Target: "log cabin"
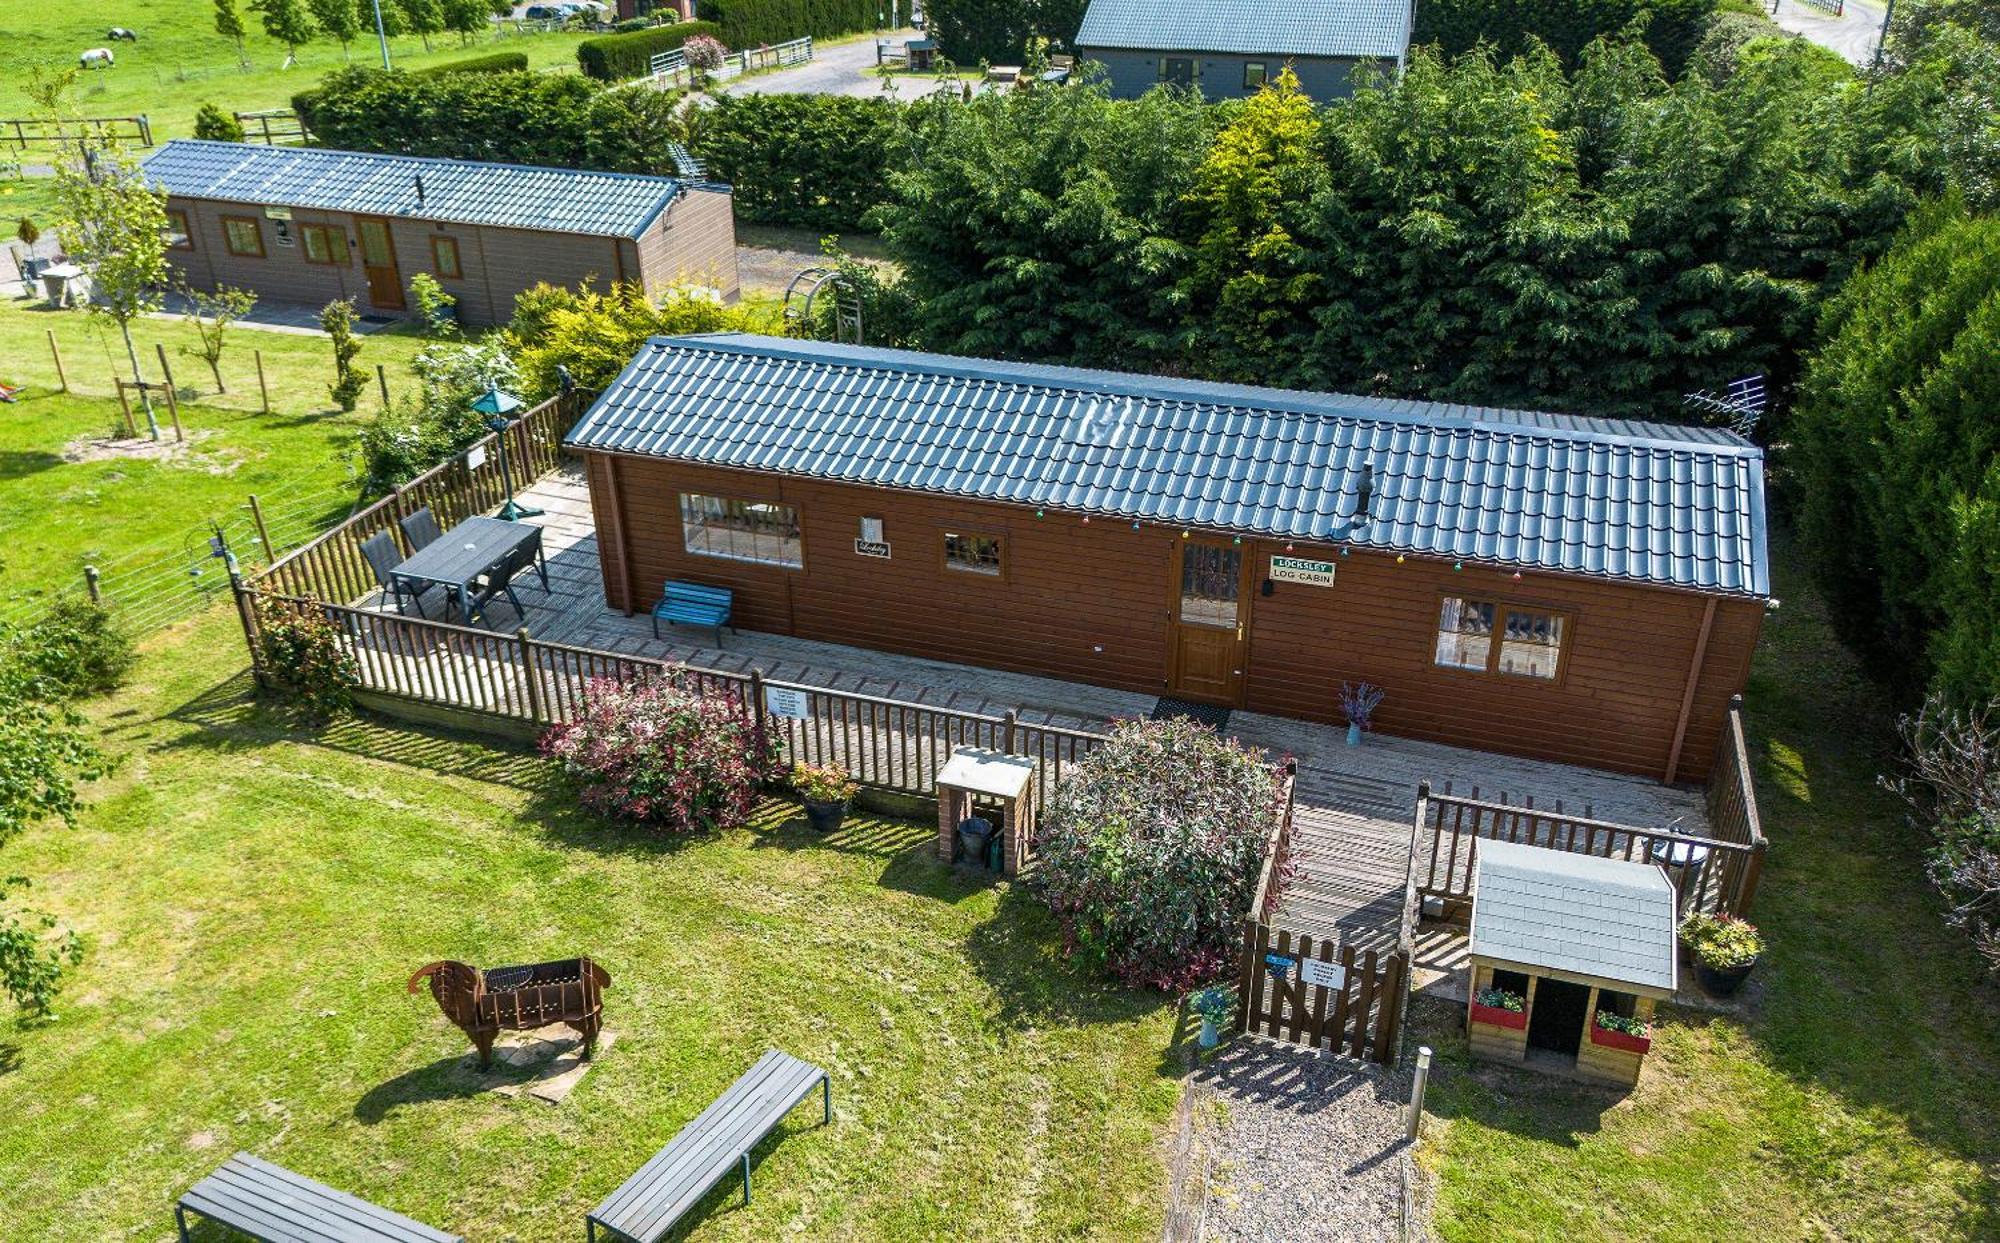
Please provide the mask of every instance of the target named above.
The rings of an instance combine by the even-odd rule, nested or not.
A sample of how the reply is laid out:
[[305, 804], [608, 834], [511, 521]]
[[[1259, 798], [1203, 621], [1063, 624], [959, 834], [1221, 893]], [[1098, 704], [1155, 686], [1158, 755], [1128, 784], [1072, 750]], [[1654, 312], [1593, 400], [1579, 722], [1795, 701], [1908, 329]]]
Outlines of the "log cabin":
[[168, 194], [169, 260], [176, 275], [198, 291], [230, 284], [271, 301], [319, 305], [337, 299], [351, 299], [362, 315], [400, 317], [415, 313], [409, 279], [421, 271], [435, 276], [468, 327], [503, 323], [511, 318], [516, 295], [540, 282], [566, 286], [632, 284], [656, 299], [674, 285], [704, 289], [729, 302], [739, 295], [731, 191], [726, 185], [675, 178], [329, 150], [175, 139], [144, 160], [144, 175]]
[[1769, 594], [1762, 450], [1729, 430], [1224, 384], [738, 334], [652, 339], [580, 419], [565, 443], [585, 461], [607, 605], [626, 613], [650, 611], [669, 579], [731, 589], [736, 626], [1338, 725], [1342, 684], [1366, 681], [1387, 691], [1373, 724], [1387, 733], [1686, 782], [1707, 775], [1732, 697], [1743, 689]]

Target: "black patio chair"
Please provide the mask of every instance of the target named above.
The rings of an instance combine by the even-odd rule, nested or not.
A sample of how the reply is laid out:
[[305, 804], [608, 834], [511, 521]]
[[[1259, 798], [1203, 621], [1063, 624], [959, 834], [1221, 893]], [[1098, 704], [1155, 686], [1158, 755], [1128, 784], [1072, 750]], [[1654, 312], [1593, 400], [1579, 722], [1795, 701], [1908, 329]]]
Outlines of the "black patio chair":
[[442, 532], [430, 508], [426, 505], [399, 520], [399, 525], [409, 543], [412, 553], [425, 547], [441, 538]]
[[518, 618], [525, 621], [525, 610], [511, 584], [516, 575], [534, 566], [535, 554], [532, 546], [521, 546], [510, 552], [472, 584], [471, 598], [467, 601], [465, 613], [468, 622], [484, 620], [486, 605], [498, 596], [504, 595], [515, 610]]
[[406, 612], [403, 601], [406, 594], [415, 602], [418, 616], [425, 616], [421, 602], [421, 592], [408, 592], [394, 572], [403, 560], [389, 532], [382, 531], [362, 542], [361, 551], [381, 587], [384, 601], [393, 600], [399, 613]]

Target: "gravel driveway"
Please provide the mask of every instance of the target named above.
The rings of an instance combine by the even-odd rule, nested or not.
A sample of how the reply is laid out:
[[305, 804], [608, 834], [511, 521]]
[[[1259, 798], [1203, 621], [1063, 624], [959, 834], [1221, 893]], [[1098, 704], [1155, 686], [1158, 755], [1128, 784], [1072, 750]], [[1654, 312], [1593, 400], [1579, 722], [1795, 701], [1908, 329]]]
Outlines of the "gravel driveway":
[[1835, 16], [1796, 0], [1778, 0], [1778, 7], [1772, 18], [1782, 29], [1797, 34], [1834, 51], [1854, 65], [1865, 66], [1872, 63], [1884, 16], [1883, 8], [1858, 0], [1845, 0], [1842, 16]]
[[882, 93], [881, 80], [866, 72], [877, 64], [875, 38], [883, 38], [898, 42], [919, 36], [915, 30], [900, 30], [829, 45], [819, 44], [814, 47], [814, 59], [801, 65], [731, 82], [719, 88], [720, 94], [828, 94], [872, 97]]

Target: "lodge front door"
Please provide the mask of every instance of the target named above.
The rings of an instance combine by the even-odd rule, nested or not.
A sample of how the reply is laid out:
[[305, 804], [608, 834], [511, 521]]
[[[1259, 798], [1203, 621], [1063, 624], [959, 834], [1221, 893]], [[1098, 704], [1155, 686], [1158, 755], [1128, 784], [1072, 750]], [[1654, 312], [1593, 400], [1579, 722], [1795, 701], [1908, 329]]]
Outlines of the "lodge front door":
[[1179, 540], [1172, 563], [1173, 599], [1171, 629], [1169, 693], [1180, 698], [1233, 706], [1242, 703], [1247, 650], [1246, 639], [1248, 595], [1246, 588], [1247, 560], [1240, 546], [1194, 539]]
[[357, 216], [355, 221], [371, 305], [384, 310], [402, 310], [406, 304], [395, 256], [389, 222], [383, 219]]

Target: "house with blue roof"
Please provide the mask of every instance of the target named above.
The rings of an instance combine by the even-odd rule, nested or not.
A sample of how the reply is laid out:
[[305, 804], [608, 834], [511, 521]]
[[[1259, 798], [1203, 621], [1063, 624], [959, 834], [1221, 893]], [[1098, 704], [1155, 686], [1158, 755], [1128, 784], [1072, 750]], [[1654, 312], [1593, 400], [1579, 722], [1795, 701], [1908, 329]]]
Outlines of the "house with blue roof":
[[675, 285], [708, 289], [719, 299], [734, 300], [738, 291], [732, 196], [728, 186], [679, 178], [330, 150], [175, 139], [143, 161], [144, 176], [166, 191], [171, 234], [168, 257], [176, 274], [197, 290], [231, 284], [273, 301], [314, 304], [350, 298], [363, 315], [400, 316], [414, 312], [408, 282], [420, 271], [438, 279], [467, 325], [490, 325], [511, 319], [515, 296], [542, 281], [562, 286], [631, 284], [656, 298]]
[[1213, 0], [1200, 4], [1162, 4], [1149, 0], [1091, 0], [1075, 42], [1078, 58], [1104, 65], [1114, 97], [1133, 98], [1161, 83], [1200, 90], [1208, 99], [1250, 96], [1289, 66], [1306, 94], [1322, 102], [1351, 94], [1351, 75], [1364, 61], [1399, 69], [1407, 52], [1413, 18], [1413, 0], [1300, 0], [1278, 5], [1262, 0]]
[[727, 589], [740, 627], [1336, 724], [1342, 683], [1368, 681], [1388, 692], [1374, 723], [1389, 733], [1683, 781], [1705, 776], [1722, 740], [1730, 700], [1743, 689], [1770, 590], [1762, 449], [1727, 430], [1217, 383], [739, 334], [652, 339], [569, 432], [566, 446], [585, 460], [607, 605], [629, 614], [651, 612], [669, 580]]

